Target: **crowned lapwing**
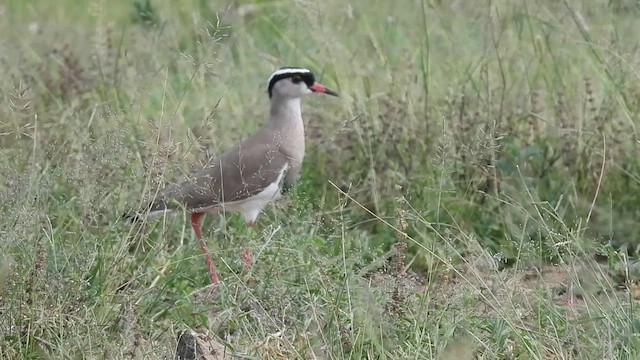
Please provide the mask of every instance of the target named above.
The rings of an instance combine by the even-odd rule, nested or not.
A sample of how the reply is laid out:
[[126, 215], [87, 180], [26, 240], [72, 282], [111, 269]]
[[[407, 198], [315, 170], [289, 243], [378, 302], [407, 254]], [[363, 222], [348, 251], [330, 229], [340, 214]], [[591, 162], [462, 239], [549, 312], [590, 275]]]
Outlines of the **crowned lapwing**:
[[[262, 209], [270, 202], [278, 199], [292, 187], [297, 180], [305, 152], [305, 140], [303, 120], [301, 114], [301, 97], [314, 92], [337, 96], [338, 94], [315, 81], [314, 75], [309, 69], [290, 67], [284, 67], [275, 71], [268, 79], [268, 94], [271, 103], [268, 122], [255, 133], [220, 156], [210, 160], [204, 168], [192, 178], [176, 185], [170, 186], [161, 191], [136, 214], [126, 216], [126, 221], [131, 224], [145, 217], [176, 211], [183, 209], [191, 213], [191, 224], [203, 251], [212, 284], [219, 284], [219, 278], [198, 224], [204, 213], [217, 213], [221, 211], [241, 213], [249, 227], [253, 225]], [[242, 254], [245, 268], [252, 264], [250, 248], [244, 248]]]

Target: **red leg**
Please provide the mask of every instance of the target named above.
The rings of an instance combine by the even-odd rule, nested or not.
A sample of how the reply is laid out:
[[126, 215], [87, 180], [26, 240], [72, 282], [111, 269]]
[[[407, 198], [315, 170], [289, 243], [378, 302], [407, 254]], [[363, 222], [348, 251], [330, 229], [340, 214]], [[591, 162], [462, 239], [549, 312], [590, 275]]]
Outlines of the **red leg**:
[[[243, 266], [243, 270], [246, 271], [250, 269], [252, 264], [252, 253], [250, 248], [249, 247], [245, 247], [242, 252]], [[247, 222], [247, 227], [252, 228], [254, 224], [251, 220], [250, 222]], [[248, 284], [250, 287], [253, 283], [253, 279], [249, 277]]]
[[207, 265], [211, 281], [214, 285], [219, 283], [219, 278], [207, 247], [200, 230], [199, 222], [204, 213], [191, 213], [191, 223], [194, 231], [200, 243], [202, 251], [205, 257], [206, 265]]

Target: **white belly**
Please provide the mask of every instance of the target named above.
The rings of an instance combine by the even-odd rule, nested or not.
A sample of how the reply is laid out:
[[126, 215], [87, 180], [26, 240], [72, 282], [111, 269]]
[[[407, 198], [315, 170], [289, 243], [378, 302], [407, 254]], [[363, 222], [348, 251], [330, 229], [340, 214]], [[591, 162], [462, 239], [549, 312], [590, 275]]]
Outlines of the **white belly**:
[[272, 183], [260, 192], [246, 199], [229, 203], [225, 203], [221, 207], [223, 211], [240, 212], [247, 223], [254, 223], [260, 212], [272, 201], [280, 199], [282, 196], [282, 181], [285, 174], [289, 167], [287, 163], [280, 172], [275, 182]]

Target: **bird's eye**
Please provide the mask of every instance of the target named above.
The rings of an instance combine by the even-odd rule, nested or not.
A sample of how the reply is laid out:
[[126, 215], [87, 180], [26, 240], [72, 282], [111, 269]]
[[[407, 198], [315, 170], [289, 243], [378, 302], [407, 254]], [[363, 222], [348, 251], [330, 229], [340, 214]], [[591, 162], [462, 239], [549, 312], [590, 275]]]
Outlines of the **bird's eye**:
[[292, 82], [295, 84], [297, 84], [301, 82], [302, 80], [302, 78], [298, 75], [296, 75], [292, 77]]

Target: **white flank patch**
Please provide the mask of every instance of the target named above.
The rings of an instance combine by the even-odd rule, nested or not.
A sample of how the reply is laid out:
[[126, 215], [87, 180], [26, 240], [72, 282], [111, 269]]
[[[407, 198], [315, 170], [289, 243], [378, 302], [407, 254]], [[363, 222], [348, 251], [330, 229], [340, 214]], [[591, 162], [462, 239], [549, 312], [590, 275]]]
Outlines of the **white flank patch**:
[[283, 69], [280, 69], [275, 71], [269, 78], [266, 85], [270, 84], [271, 80], [275, 77], [279, 75], [285, 74], [296, 73], [308, 73], [312, 72], [308, 69], [302, 68], [287, 68]]
[[289, 168], [288, 162], [280, 171], [276, 180], [257, 194], [247, 199], [231, 204], [222, 205], [228, 210], [235, 210], [241, 212], [247, 223], [255, 221], [257, 217], [264, 207], [272, 201], [279, 199], [282, 196], [281, 191], [282, 180], [286, 172]]

